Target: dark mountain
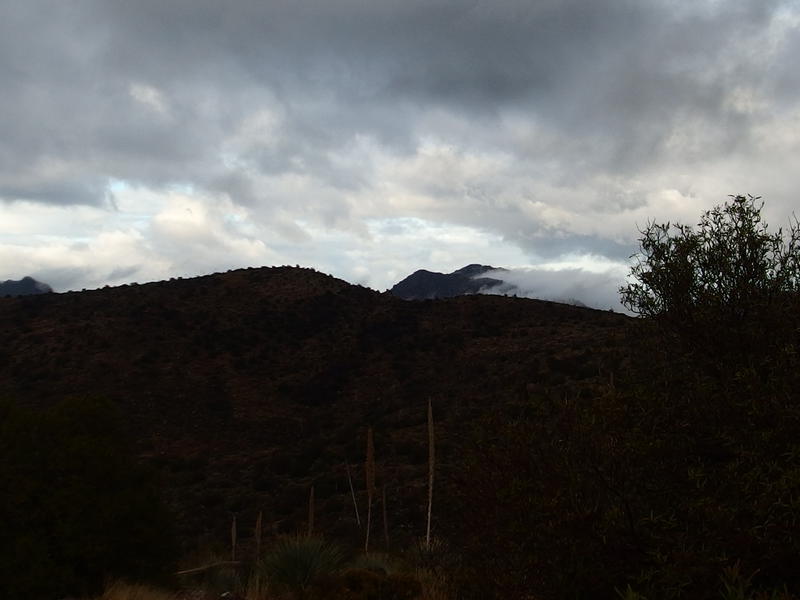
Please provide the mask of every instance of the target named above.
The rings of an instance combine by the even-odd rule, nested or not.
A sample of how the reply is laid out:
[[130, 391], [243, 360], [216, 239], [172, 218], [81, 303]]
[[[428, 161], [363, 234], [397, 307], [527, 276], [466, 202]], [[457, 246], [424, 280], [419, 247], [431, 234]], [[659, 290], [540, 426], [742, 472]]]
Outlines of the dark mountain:
[[513, 293], [514, 287], [498, 279], [487, 277], [481, 277], [482, 274], [493, 271], [501, 271], [505, 270], [486, 265], [472, 264], [450, 273], [446, 274], [424, 270], [419, 270], [398, 283], [390, 289], [390, 293], [405, 300], [415, 300], [447, 298], [478, 293], [489, 289], [502, 288], [501, 291]]
[[38, 281], [31, 277], [27, 276], [20, 280], [7, 280], [0, 283], [0, 297], [5, 296], [18, 296], [33, 295], [51, 293], [53, 289], [48, 285]]
[[[388, 485], [390, 526], [397, 537], [419, 536], [424, 519], [426, 464], [426, 404], [432, 397], [437, 421], [437, 455], [446, 464], [461, 429], [485, 414], [515, 413], [515, 405], [530, 394], [593, 378], [615, 366], [627, 316], [535, 300], [479, 295], [414, 304], [307, 269], [282, 267], [240, 270], [191, 279], [55, 294], [0, 299], [0, 384], [4, 397], [29, 407], [47, 407], [66, 397], [105, 398], [123, 410], [141, 460], [157, 468], [185, 546], [194, 548], [196, 543], [224, 542], [232, 513], [238, 514], [244, 544], [259, 510], [264, 510], [266, 531], [293, 532], [305, 522], [309, 486], [315, 485], [318, 529], [333, 537], [358, 537], [344, 465], [363, 463], [366, 427], [374, 427], [380, 485]], [[455, 277], [470, 281], [467, 274], [491, 267], [470, 266]]]

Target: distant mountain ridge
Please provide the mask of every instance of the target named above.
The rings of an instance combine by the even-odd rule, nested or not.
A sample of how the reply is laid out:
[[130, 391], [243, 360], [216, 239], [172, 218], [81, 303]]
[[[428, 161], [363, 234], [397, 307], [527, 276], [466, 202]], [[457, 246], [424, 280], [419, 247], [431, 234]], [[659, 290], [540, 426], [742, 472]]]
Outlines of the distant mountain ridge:
[[[488, 277], [480, 277], [482, 274], [507, 270], [486, 265], [470, 264], [449, 274], [420, 270], [405, 278], [390, 289], [392, 295], [408, 300], [417, 300], [447, 298], [480, 293], [490, 290], [494, 292], [512, 292], [516, 287], [499, 279]], [[502, 286], [502, 290], [494, 289]]]
[[523, 288], [515, 283], [494, 277], [481, 277], [487, 273], [501, 274], [510, 273], [509, 269], [478, 264], [469, 265], [447, 274], [425, 270], [418, 270], [393, 286], [388, 293], [405, 300], [419, 300], [442, 299], [475, 294], [509, 295], [539, 299], [582, 307], [588, 307], [583, 301], [568, 295], [540, 295], [533, 290]]
[[7, 280], [0, 283], [0, 297], [5, 296], [19, 296], [52, 293], [52, 288], [46, 283], [40, 282], [29, 276], [25, 276], [20, 280]]

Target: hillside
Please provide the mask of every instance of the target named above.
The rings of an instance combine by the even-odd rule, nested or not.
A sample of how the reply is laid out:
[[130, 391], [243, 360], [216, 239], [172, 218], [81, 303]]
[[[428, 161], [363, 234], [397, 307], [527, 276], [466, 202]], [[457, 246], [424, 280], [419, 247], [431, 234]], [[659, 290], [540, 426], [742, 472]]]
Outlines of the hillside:
[[[46, 406], [68, 396], [104, 396], [123, 408], [142, 461], [157, 467], [186, 550], [211, 542], [224, 544], [233, 513], [238, 516], [245, 545], [258, 510], [264, 510], [267, 531], [288, 532], [304, 526], [309, 485], [315, 485], [318, 528], [338, 538], [358, 537], [344, 466], [347, 459], [354, 468], [356, 489], [363, 489], [362, 466], [366, 427], [374, 426], [379, 482], [388, 488], [392, 536], [418, 536], [423, 529], [426, 463], [425, 406], [432, 397], [437, 420], [441, 477], [446, 481], [454, 436], [487, 414], [512, 413], [520, 400], [579, 381], [589, 381], [616, 369], [627, 316], [542, 301], [491, 296], [470, 296], [436, 301], [408, 302], [307, 269], [281, 267], [241, 270], [195, 278], [70, 293], [0, 299], [0, 387], [7, 398], [29, 406]], [[435, 514], [437, 520], [451, 518], [443, 511]]]

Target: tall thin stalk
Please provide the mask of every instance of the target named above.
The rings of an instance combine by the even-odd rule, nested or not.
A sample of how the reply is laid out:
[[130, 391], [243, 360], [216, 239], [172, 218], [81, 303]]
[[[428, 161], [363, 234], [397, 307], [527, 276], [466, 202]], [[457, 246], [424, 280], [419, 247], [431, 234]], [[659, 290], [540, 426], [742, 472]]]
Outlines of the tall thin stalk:
[[359, 512], [355, 493], [354, 488], [352, 481], [351, 471], [349, 465], [349, 463], [346, 459], [345, 464], [346, 468], [346, 472], [351, 493], [357, 525], [360, 529], [361, 524]]
[[262, 511], [259, 511], [256, 522], [255, 529], [255, 561], [257, 564], [260, 558], [260, 554], [262, 538]]
[[307, 535], [309, 538], [313, 535], [314, 525], [315, 508], [314, 499], [314, 486], [312, 485], [310, 489], [308, 511], [309, 511], [308, 518], [308, 530]]
[[365, 469], [366, 473], [366, 486], [368, 502], [368, 510], [365, 541], [365, 553], [368, 553], [371, 521], [372, 504], [375, 492], [376, 469], [375, 466], [375, 456], [373, 434], [371, 426], [367, 433], [367, 444]]
[[388, 553], [389, 547], [389, 539], [388, 520], [387, 516], [386, 495], [386, 488], [385, 483], [382, 487], [382, 499], [381, 501], [382, 505], [383, 523], [383, 527], [385, 542], [385, 549]]
[[428, 407], [428, 430], [429, 452], [429, 482], [427, 516], [426, 545], [426, 549], [430, 550], [431, 523], [432, 507], [434, 480], [435, 454], [435, 445], [434, 424], [431, 400], [429, 398]]
[[[247, 590], [245, 597], [249, 600], [257, 599], [262, 597], [262, 575], [257, 567], [252, 574], [247, 586]], [[254, 534], [255, 542], [255, 556], [254, 565], [258, 566], [260, 563], [260, 559], [262, 536], [262, 511], [259, 511], [256, 521]]]
[[236, 515], [234, 514], [232, 519], [231, 532], [231, 561], [236, 561], [236, 552], [237, 536], [237, 532]]

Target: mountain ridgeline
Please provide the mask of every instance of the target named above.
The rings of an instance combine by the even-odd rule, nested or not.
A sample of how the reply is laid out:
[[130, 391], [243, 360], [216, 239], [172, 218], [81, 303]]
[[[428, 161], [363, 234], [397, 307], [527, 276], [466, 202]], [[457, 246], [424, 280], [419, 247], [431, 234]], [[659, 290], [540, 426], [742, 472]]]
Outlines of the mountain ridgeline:
[[506, 271], [491, 266], [476, 264], [471, 264], [451, 273], [446, 274], [424, 270], [418, 270], [392, 287], [390, 293], [400, 298], [408, 300], [418, 300], [448, 298], [485, 292], [498, 293], [513, 293], [516, 287], [499, 279], [490, 277], [481, 277], [485, 273]]

